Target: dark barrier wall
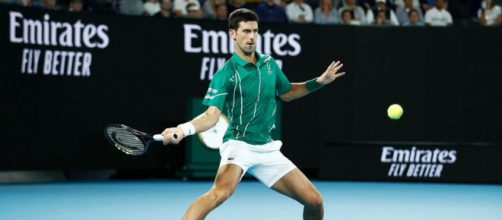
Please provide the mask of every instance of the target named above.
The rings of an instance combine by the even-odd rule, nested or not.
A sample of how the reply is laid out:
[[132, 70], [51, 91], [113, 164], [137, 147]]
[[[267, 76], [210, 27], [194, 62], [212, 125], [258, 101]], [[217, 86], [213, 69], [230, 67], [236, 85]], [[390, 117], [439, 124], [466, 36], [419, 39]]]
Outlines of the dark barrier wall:
[[452, 143], [430, 142], [401, 143], [395, 142], [356, 142], [336, 143], [328, 143], [321, 149], [319, 178], [341, 180], [373, 180], [396, 181], [416, 181], [439, 182], [443, 181], [454, 182], [501, 182], [502, 165], [499, 161], [502, 153], [502, 148], [500, 144], [475, 144], [465, 145]]
[[[156, 19], [145, 17], [107, 16], [91, 14], [78, 15], [66, 13], [0, 6], [0, 97], [2, 101], [0, 112], [0, 135], [4, 138], [0, 148], [0, 170], [18, 169], [153, 168], [180, 168], [183, 163], [183, 148], [154, 145], [145, 157], [133, 158], [123, 156], [108, 145], [101, 133], [107, 123], [122, 123], [153, 133], [187, 120], [187, 103], [191, 98], [203, 96], [213, 72], [230, 56], [232, 44], [226, 34], [226, 23], [213, 21]], [[278, 60], [291, 81], [304, 81], [321, 73], [332, 59], [341, 59], [348, 75], [309, 97], [283, 105], [283, 152], [304, 169], [331, 169], [321, 166], [321, 151], [331, 142], [425, 142], [460, 143], [463, 147], [481, 143], [497, 145], [502, 142], [502, 86], [501, 65], [498, 53], [501, 49], [501, 29], [465, 28], [387, 28], [298, 25], [283, 26], [263, 23], [260, 27], [261, 40], [259, 44], [260, 51], [271, 54]], [[404, 109], [404, 117], [396, 122], [386, 118], [386, 107], [393, 103], [400, 103]]]

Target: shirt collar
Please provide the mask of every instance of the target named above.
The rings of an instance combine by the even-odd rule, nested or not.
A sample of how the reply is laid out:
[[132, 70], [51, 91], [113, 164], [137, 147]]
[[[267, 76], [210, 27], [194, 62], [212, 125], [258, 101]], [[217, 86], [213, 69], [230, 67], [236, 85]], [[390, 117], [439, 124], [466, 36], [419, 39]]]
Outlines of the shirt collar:
[[[235, 52], [234, 52], [231, 58], [232, 60], [241, 66], [246, 66], [244, 65], [253, 64], [249, 62], [248, 62], [243, 59]], [[257, 59], [256, 65], [259, 66], [262, 64], [263, 64], [264, 60], [266, 57], [257, 52], [255, 52], [255, 55]]]

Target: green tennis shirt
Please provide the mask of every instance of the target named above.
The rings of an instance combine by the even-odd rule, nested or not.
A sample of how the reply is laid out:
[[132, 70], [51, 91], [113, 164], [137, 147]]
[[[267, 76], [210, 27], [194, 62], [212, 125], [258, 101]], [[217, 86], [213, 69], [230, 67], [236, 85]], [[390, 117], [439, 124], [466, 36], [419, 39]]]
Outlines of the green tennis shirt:
[[228, 116], [230, 124], [224, 136], [224, 141], [231, 139], [244, 141], [250, 144], [264, 144], [272, 141], [271, 136], [271, 131], [275, 128], [277, 104], [276, 97], [283, 94], [291, 89], [291, 84], [287, 78], [271, 56], [267, 55], [263, 55], [256, 52], [257, 61], [255, 65], [244, 60], [235, 53], [215, 74], [202, 103], [207, 106], [215, 106]]

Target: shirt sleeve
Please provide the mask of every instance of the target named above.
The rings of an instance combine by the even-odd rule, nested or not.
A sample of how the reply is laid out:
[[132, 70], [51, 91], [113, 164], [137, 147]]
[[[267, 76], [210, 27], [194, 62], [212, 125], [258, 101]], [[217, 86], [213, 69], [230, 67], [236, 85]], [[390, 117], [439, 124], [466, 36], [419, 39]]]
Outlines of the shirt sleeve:
[[275, 61], [274, 59], [270, 60], [272, 61], [273, 66], [276, 76], [276, 87], [277, 95], [281, 95], [287, 92], [291, 89], [291, 84], [283, 72], [279, 67]]
[[448, 26], [449, 24], [453, 24], [453, 20], [451, 15], [449, 12], [447, 15], [447, 22]]
[[226, 98], [228, 94], [227, 88], [228, 86], [229, 81], [227, 72], [223, 71], [218, 71], [214, 76], [210, 84], [206, 94], [203, 101], [203, 104], [207, 106], [214, 106], [218, 108], [219, 110], [223, 111], [224, 106]]
[[305, 20], [310, 23], [311, 22], [313, 22], [314, 17], [312, 9], [309, 5], [306, 4], [305, 7]]
[[295, 16], [294, 8], [292, 4], [293, 3], [291, 3], [286, 6], [286, 12], [285, 10], [288, 20], [297, 22], [297, 18]]
[[173, 5], [173, 10], [181, 10], [182, 12], [182, 7], [183, 7], [180, 1], [178, 0], [174, 0]]

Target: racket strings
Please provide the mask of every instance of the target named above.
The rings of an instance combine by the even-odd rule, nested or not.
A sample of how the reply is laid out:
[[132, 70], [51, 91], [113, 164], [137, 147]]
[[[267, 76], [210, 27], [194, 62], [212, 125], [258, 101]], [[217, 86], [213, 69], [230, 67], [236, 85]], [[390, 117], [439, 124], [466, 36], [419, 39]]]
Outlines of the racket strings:
[[123, 150], [142, 151], [143, 151], [145, 147], [145, 145], [143, 141], [134, 134], [126, 129], [124, 128], [116, 127], [112, 127], [114, 128], [109, 128], [107, 131], [107, 135], [109, 136], [112, 141], [119, 145], [118, 147], [128, 148]]

